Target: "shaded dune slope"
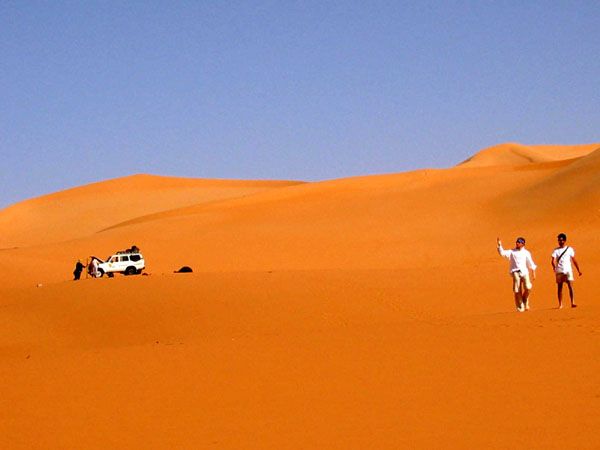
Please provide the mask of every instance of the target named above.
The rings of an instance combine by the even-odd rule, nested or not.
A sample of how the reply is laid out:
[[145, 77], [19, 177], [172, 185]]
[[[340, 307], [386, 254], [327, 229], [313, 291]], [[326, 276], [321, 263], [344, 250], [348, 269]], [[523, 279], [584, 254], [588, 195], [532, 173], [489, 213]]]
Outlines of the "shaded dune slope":
[[540, 212], [565, 209], [567, 214], [587, 214], [589, 218], [598, 218], [600, 203], [600, 146], [596, 150], [578, 159], [556, 171], [551, 175], [521, 190], [520, 195], [524, 197], [524, 201], [532, 211]]
[[292, 181], [264, 181], [220, 180], [179, 178], [145, 175], [134, 175], [70, 189], [21, 202], [0, 211], [0, 248], [20, 247], [55, 242], [84, 237], [117, 223], [143, 215], [178, 207], [226, 198], [248, 195], [253, 193], [299, 183]]

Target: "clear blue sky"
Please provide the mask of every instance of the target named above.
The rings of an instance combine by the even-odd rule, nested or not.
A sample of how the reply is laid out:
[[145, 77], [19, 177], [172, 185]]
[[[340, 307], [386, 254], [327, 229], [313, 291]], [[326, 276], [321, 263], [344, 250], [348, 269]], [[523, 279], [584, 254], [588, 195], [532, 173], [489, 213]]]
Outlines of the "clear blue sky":
[[317, 180], [453, 166], [483, 148], [505, 142], [532, 144], [578, 144], [600, 142], [600, 1], [583, 1], [426, 1], [259, 1], [152, 1], [1, 0], [0, 5], [0, 207], [40, 195], [88, 183], [138, 173], [205, 178]]

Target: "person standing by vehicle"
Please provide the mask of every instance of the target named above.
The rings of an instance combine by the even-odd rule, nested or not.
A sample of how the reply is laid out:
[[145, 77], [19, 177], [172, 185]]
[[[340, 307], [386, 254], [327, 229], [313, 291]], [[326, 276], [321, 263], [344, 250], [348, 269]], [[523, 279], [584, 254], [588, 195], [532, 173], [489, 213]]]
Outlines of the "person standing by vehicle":
[[509, 250], [504, 250], [500, 238], [497, 238], [497, 248], [498, 252], [501, 256], [509, 259], [510, 263], [510, 273], [513, 279], [513, 289], [516, 307], [519, 312], [525, 311], [530, 309], [529, 298], [532, 287], [532, 283], [530, 278], [529, 269], [532, 271], [532, 279], [535, 280], [536, 276], [536, 266], [529, 251], [525, 249], [525, 238], [519, 237], [516, 241], [516, 248]]
[[80, 258], [76, 264], [76, 266], [74, 272], [73, 271], [74, 276], [74, 280], [79, 280], [82, 272], [85, 267]]
[[563, 233], [561, 233], [557, 236], [559, 247], [555, 248], [551, 256], [551, 263], [556, 277], [557, 289], [557, 293], [559, 305], [558, 308], [562, 310], [562, 295], [563, 283], [567, 283], [572, 308], [576, 308], [572, 283], [574, 282], [572, 263], [574, 264], [580, 277], [582, 273], [575, 258], [575, 252], [573, 248], [566, 245], [567, 236]]
[[91, 276], [94, 278], [98, 277], [98, 270], [99, 264], [98, 260], [95, 256], [91, 256], [91, 261], [89, 267], [89, 271]]

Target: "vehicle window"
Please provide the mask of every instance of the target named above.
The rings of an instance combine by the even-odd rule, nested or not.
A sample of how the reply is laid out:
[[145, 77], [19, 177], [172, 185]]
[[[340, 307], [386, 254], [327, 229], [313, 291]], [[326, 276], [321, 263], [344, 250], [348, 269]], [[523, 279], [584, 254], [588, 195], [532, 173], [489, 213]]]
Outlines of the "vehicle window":
[[121, 256], [120, 259], [122, 262], [125, 261], [129, 261], [129, 257], [127, 256]]
[[132, 261], [136, 262], [141, 260], [141, 255], [140, 255], [135, 254], [130, 256], [131, 261]]
[[115, 256], [111, 256], [109, 259], [109, 262], [115, 262], [119, 259]]

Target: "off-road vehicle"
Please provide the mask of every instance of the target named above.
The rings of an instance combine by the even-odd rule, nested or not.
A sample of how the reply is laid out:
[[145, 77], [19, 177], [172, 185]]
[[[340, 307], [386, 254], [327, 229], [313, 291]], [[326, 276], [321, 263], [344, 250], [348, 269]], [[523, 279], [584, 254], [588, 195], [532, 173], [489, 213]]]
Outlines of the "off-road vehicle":
[[105, 262], [100, 260], [100, 264], [98, 266], [98, 276], [101, 277], [105, 274], [110, 277], [114, 276], [114, 273], [120, 273], [127, 275], [140, 274], [145, 267], [145, 261], [142, 254], [138, 252], [125, 251], [121, 251], [109, 257]]

